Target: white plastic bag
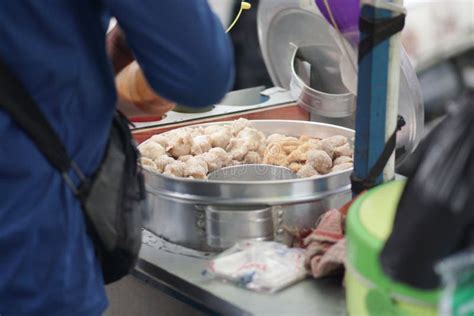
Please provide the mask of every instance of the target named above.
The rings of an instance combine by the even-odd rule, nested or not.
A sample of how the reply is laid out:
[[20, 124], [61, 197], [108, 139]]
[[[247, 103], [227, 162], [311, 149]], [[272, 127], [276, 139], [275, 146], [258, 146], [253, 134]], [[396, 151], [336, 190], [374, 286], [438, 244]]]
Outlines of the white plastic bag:
[[282, 289], [306, 277], [307, 272], [304, 266], [304, 249], [289, 248], [282, 244], [276, 242], [254, 241], [241, 241], [212, 260], [210, 262], [207, 271], [215, 277], [225, 279], [245, 288], [259, 292], [273, 293]]
[[439, 307], [439, 314], [449, 316], [463, 316], [474, 315], [474, 251], [472, 250], [454, 255], [442, 260], [441, 262], [436, 265], [436, 271], [441, 275], [443, 283], [443, 290], [441, 296]]

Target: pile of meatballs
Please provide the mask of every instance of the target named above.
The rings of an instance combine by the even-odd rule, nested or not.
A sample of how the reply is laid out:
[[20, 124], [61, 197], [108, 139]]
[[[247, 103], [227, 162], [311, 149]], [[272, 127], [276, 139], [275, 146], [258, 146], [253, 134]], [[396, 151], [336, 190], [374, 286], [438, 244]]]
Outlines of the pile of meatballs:
[[263, 132], [251, 127], [249, 121], [241, 118], [229, 124], [210, 125], [206, 127], [185, 127], [154, 136], [139, 146], [141, 166], [146, 169], [169, 176], [197, 179], [207, 179], [207, 174], [224, 167], [243, 164], [266, 164], [287, 167], [301, 178], [315, 177], [352, 168], [353, 164], [353, 152], [347, 137], [337, 135], [322, 139], [306, 135], [294, 137], [278, 134], [266, 136]]

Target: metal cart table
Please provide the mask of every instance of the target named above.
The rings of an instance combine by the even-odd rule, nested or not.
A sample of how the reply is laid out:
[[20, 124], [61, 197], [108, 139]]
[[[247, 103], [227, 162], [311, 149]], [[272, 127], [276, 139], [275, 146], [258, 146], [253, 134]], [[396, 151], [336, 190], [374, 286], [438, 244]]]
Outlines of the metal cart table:
[[256, 293], [239, 288], [233, 285], [210, 279], [202, 275], [207, 259], [176, 254], [162, 248], [158, 243], [154, 244], [152, 234], [144, 230], [144, 239], [152, 240], [143, 244], [140, 255], [140, 259], [133, 276], [145, 282], [149, 285], [191, 306], [195, 309], [207, 314], [240, 315], [345, 315], [345, 301], [341, 278], [328, 278], [320, 280], [316, 280], [309, 278], [273, 295]]

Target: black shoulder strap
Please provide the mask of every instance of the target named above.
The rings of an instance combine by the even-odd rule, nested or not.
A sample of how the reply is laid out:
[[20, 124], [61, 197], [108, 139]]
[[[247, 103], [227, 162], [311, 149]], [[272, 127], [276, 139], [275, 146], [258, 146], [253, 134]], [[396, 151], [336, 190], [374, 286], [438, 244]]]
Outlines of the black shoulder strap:
[[67, 172], [74, 166], [59, 138], [49, 123], [32, 98], [21, 83], [2, 61], [0, 61], [0, 109], [6, 111], [16, 123], [17, 125], [21, 127], [51, 164], [63, 174]]

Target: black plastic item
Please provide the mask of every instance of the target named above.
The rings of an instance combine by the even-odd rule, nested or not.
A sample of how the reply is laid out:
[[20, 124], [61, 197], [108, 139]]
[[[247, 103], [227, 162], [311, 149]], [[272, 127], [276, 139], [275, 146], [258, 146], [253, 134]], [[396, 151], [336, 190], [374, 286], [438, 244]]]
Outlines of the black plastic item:
[[420, 144], [418, 160], [410, 176], [400, 201], [395, 219], [393, 231], [381, 253], [380, 259], [384, 272], [397, 281], [422, 289], [433, 289], [439, 286], [440, 280], [433, 268], [436, 263], [447, 256], [474, 245], [474, 101], [474, 94], [470, 93], [461, 107], [449, 113], [446, 119]]

